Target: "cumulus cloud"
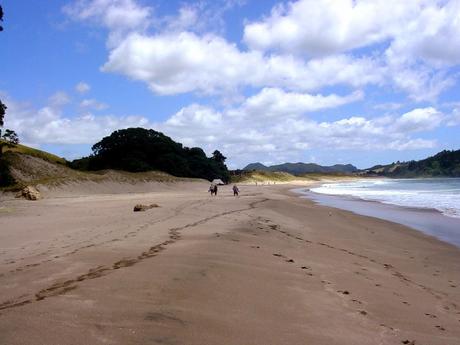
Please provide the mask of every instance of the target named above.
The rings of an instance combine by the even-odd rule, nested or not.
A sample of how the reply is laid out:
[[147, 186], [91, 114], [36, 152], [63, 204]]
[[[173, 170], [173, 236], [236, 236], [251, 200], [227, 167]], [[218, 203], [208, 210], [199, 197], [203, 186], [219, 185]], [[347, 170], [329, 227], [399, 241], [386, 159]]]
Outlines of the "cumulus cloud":
[[335, 108], [345, 104], [357, 101], [363, 99], [364, 95], [360, 90], [346, 96], [340, 96], [333, 94], [327, 96], [319, 95], [313, 95], [302, 93], [287, 92], [278, 88], [264, 88], [261, 92], [248, 98], [237, 112], [253, 118], [261, 118], [287, 116], [297, 116], [308, 112], [312, 112], [329, 108]]
[[130, 35], [111, 52], [108, 61], [103, 67], [102, 71], [119, 73], [147, 83], [152, 91], [159, 94], [174, 94], [190, 92], [197, 92], [210, 94], [232, 90], [241, 86], [263, 87], [267, 86], [306, 91], [318, 89], [324, 86], [342, 84], [356, 87], [371, 84], [379, 84], [383, 82], [383, 68], [371, 58], [356, 59], [346, 55], [342, 55], [311, 60], [307, 62], [291, 56], [265, 56], [255, 51], [242, 52], [235, 45], [218, 36], [212, 35], [199, 36], [190, 32], [182, 32], [177, 34], [161, 34], [153, 36], [134, 34]]
[[201, 128], [210, 129], [214, 128], [220, 124], [222, 120], [221, 114], [208, 107], [196, 104], [192, 104], [182, 109], [171, 117], [166, 121], [166, 125], [177, 127], [187, 127], [192, 126]]
[[70, 101], [70, 97], [63, 91], [59, 91], [50, 96], [49, 98], [49, 102], [54, 106], [59, 107], [69, 103]]
[[[405, 150], [435, 147], [437, 141], [419, 136], [443, 125], [459, 124], [457, 112], [447, 115], [425, 104], [413, 106], [413, 110], [395, 115], [402, 105], [381, 94], [396, 92], [399, 100], [402, 92], [416, 102], [435, 101], [440, 94], [457, 82], [453, 69], [460, 61], [460, 2], [449, 0], [301, 0], [286, 2], [274, 7], [269, 15], [245, 25], [243, 43], [237, 45], [202, 21], [208, 14], [205, 2], [183, 5], [175, 16], [155, 19], [153, 9], [135, 0], [79, 0], [64, 9], [73, 20], [95, 22], [109, 31], [107, 43], [108, 57], [101, 70], [107, 73], [116, 73], [146, 84], [153, 93], [160, 95], [191, 93], [201, 96], [217, 95], [221, 100], [236, 94], [232, 102], [221, 107], [193, 103], [179, 110], [164, 122], [148, 125], [160, 130], [189, 146], [203, 146], [209, 153], [217, 147], [241, 162], [262, 154], [265, 160], [278, 161], [296, 157], [305, 150], [316, 148], [367, 150]], [[390, 115], [374, 117], [360, 114], [353, 116], [345, 115], [335, 121], [317, 121], [314, 112], [364, 100], [364, 94], [389, 101], [374, 107], [379, 110], [390, 111]], [[88, 109], [102, 109], [101, 103], [86, 98], [79, 106]], [[50, 105], [48, 113], [76, 122], [85, 115], [67, 118]], [[119, 120], [121, 124], [147, 121], [137, 118], [121, 120], [107, 116], [115, 123]], [[102, 116], [86, 119], [90, 124], [103, 122]], [[44, 108], [39, 111], [42, 118], [46, 117]], [[249, 97], [245, 93], [248, 89], [255, 94]]]
[[[445, 116], [433, 107], [417, 108], [403, 114], [370, 118], [359, 116], [344, 117], [335, 121], [317, 121], [309, 116], [309, 112], [324, 108], [337, 107], [348, 102], [359, 100], [363, 95], [360, 90], [344, 96], [334, 95], [328, 96], [290, 93], [277, 89], [264, 89], [259, 93], [245, 100], [238, 105], [221, 110], [208, 106], [195, 103], [182, 108], [163, 122], [153, 123], [141, 116], [117, 116], [109, 114], [97, 115], [86, 111], [71, 117], [60, 108], [51, 104], [38, 109], [26, 104], [22, 104], [7, 97], [8, 108], [7, 127], [16, 130], [24, 143], [39, 146], [45, 144], [73, 145], [78, 144], [93, 144], [114, 130], [130, 127], [145, 127], [161, 131], [188, 146], [201, 146], [209, 154], [217, 148], [229, 156], [232, 167], [237, 167], [263, 157], [265, 161], [297, 160], [309, 149], [354, 150], [402, 150], [432, 148], [436, 146], [436, 140], [417, 137], [417, 133], [426, 133], [449, 121], [455, 120], [452, 116]], [[277, 106], [281, 102], [285, 106]]]
[[28, 104], [24, 104], [7, 98], [8, 106], [8, 116], [5, 121], [7, 126], [17, 132], [22, 142], [35, 146], [39, 146], [43, 144], [93, 144], [98, 141], [103, 137], [118, 129], [130, 127], [142, 127], [149, 126], [149, 122], [145, 117], [137, 116], [121, 116], [107, 115], [99, 116], [88, 112], [74, 116], [70, 116], [63, 113], [59, 108], [52, 104], [37, 109]]
[[91, 89], [90, 85], [84, 82], [79, 82], [75, 87], [75, 89], [78, 93], [83, 94], [87, 92]]
[[415, 14], [408, 21], [399, 33], [395, 35], [390, 47], [392, 57], [396, 60], [407, 60], [422, 59], [433, 64], [447, 65], [460, 63], [460, 2], [456, 1], [427, 1], [419, 3], [421, 4]]
[[291, 53], [299, 53], [311, 56], [323, 56], [343, 52], [377, 43], [389, 38], [406, 22], [411, 12], [418, 7], [416, 1], [382, 0], [363, 1], [341, 0], [300, 0], [286, 4], [277, 5], [273, 8], [270, 16], [262, 21], [250, 23], [244, 28], [244, 40], [251, 48], [265, 50], [279, 50]]
[[[224, 11], [235, 5], [235, 1], [225, 1], [213, 7], [207, 2], [183, 5], [176, 16], [154, 19], [152, 8], [140, 4], [134, 0], [80, 0], [63, 8], [71, 18], [81, 21], [95, 21], [109, 30], [108, 46], [110, 51], [108, 61], [102, 66], [103, 71], [121, 74], [146, 83], [153, 92], [164, 95], [192, 92], [200, 94], [225, 94], [244, 86], [285, 88], [298, 91], [309, 91], [333, 85], [350, 85], [354, 87], [369, 85], [392, 86], [408, 94], [415, 101], [434, 100], [445, 90], [457, 82], [455, 78], [447, 76], [445, 64], [457, 64], [460, 60], [459, 5], [457, 1], [425, 0], [337, 0], [332, 4], [330, 0], [300, 0], [274, 6], [269, 17], [244, 25], [244, 41], [250, 50], [242, 49], [221, 36], [204, 32], [208, 26], [202, 24], [214, 16], [221, 19]], [[371, 51], [357, 56], [354, 50], [367, 47]], [[147, 32], [147, 27], [154, 25], [157, 29], [154, 34]]]
[[451, 127], [460, 125], [460, 107], [458, 107], [453, 109], [451, 114], [447, 117], [447, 126]]
[[393, 126], [396, 131], [408, 133], [412, 132], [427, 131], [434, 129], [440, 125], [445, 118], [443, 114], [432, 107], [427, 108], [418, 108], [404, 114], [394, 122]]
[[139, 5], [135, 0], [78, 0], [63, 7], [63, 11], [72, 19], [78, 21], [88, 21], [103, 25], [110, 31], [109, 45], [115, 45], [122, 36], [129, 32], [136, 31], [142, 31], [148, 28], [150, 24], [150, 18], [153, 11], [151, 7]]
[[299, 0], [275, 6], [268, 18], [245, 25], [244, 40], [252, 48], [264, 50], [276, 50], [292, 53], [299, 53], [312, 56], [336, 54], [388, 41], [392, 50], [398, 53], [400, 59], [422, 58], [427, 60], [454, 63], [460, 63], [460, 5], [459, 1], [423, 0], [333, 0]]
[[[239, 107], [220, 112], [210, 107], [195, 104], [181, 109], [168, 120], [154, 126], [174, 138], [182, 141], [187, 145], [204, 147], [207, 152], [212, 152], [216, 147], [231, 154], [231, 163], [236, 166], [241, 165], [245, 162], [254, 161], [263, 156], [265, 160], [279, 161], [285, 159], [299, 159], [300, 155], [308, 149], [355, 150], [408, 150], [432, 148], [436, 146], [437, 140], [413, 137], [415, 133], [428, 132], [439, 126], [446, 120], [442, 114], [433, 108], [416, 108], [409, 112], [395, 116], [385, 116], [370, 118], [359, 116], [345, 117], [336, 121], [316, 121], [305, 116], [286, 116], [282, 113], [261, 114], [256, 118], [251, 111], [250, 102], [246, 101]], [[306, 109], [298, 109], [294, 107], [293, 114]]]
[[229, 11], [239, 6], [243, 5], [246, 0], [215, 0], [211, 1], [197, 1], [182, 4], [176, 15], [168, 15], [164, 17], [156, 17], [154, 20], [155, 27], [162, 31], [172, 32], [191, 31], [196, 33], [211, 32], [223, 34], [225, 31], [225, 24], [224, 15]]
[[[454, 0], [334, 0], [301, 0], [275, 5], [268, 17], [245, 24], [243, 40], [250, 49], [245, 50], [215, 34], [205, 33], [210, 26], [202, 23], [223, 20], [222, 14], [240, 1], [222, 1], [212, 5], [206, 1], [183, 5], [176, 15], [159, 18], [153, 16], [153, 9], [133, 0], [79, 0], [63, 8], [66, 14], [75, 20], [96, 22], [109, 30], [108, 45], [111, 54], [101, 70], [120, 74], [146, 83], [152, 91], [158, 94], [174, 94], [191, 92], [223, 95], [240, 87], [274, 87], [300, 91], [309, 91], [333, 85], [349, 85], [353, 87], [369, 85], [390, 86], [409, 95], [415, 101], [434, 101], [444, 91], [456, 83], [456, 78], [447, 74], [449, 66], [460, 63], [460, 3]], [[154, 35], [146, 31], [151, 25], [157, 29]], [[369, 51], [357, 55], [355, 51], [363, 48]]]
[[98, 101], [94, 99], [85, 99], [80, 102], [80, 107], [82, 108], [99, 110], [103, 110], [108, 108], [108, 105], [104, 103]]
[[274, 51], [286, 54], [296, 54], [309, 57], [333, 55], [353, 51], [359, 48], [369, 48], [384, 53], [381, 62], [387, 66], [386, 73], [388, 80], [397, 88], [405, 92], [415, 101], [434, 100], [446, 89], [452, 86], [457, 81], [446, 73], [448, 67], [460, 63], [460, 3], [454, 0], [446, 1], [409, 0], [405, 1], [393, 0], [337, 0], [332, 3], [330, 0], [298, 0], [287, 4], [275, 6], [270, 15], [262, 20], [247, 24], [244, 31], [244, 40], [251, 48], [263, 51]]

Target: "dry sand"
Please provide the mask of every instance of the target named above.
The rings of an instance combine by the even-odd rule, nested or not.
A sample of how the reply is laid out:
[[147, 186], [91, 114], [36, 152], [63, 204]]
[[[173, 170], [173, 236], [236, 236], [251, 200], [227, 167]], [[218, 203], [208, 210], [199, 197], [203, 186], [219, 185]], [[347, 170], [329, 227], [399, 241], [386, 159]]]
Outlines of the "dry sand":
[[[0, 344], [165, 344], [170, 345], [239, 344], [244, 345], [325, 344], [381, 344], [460, 345], [460, 250], [410, 229], [390, 222], [316, 205], [289, 192], [295, 186], [241, 186], [242, 195], [236, 198], [231, 195], [231, 186], [222, 187], [217, 197], [209, 197], [206, 184], [192, 183], [158, 188], [150, 193], [73, 196], [69, 193], [54, 194], [40, 201], [6, 200], [0, 206]], [[133, 212], [133, 205], [157, 203], [161, 206], [144, 212]]]

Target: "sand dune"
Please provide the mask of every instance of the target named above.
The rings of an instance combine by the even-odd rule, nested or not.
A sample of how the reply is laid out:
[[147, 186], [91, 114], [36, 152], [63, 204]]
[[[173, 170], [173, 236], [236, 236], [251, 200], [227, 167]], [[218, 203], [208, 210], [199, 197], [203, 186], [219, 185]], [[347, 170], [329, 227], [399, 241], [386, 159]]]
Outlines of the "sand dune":
[[[460, 342], [460, 250], [397, 224], [316, 205], [290, 192], [291, 185], [261, 186], [241, 186], [242, 196], [234, 198], [229, 187], [221, 188], [217, 197], [210, 197], [205, 183], [150, 184], [150, 193], [86, 194], [84, 189], [74, 198], [71, 190], [50, 193], [41, 201], [4, 200], [0, 209], [0, 344], [392, 344], [456, 344]], [[159, 208], [133, 213], [133, 205], [157, 203]]]

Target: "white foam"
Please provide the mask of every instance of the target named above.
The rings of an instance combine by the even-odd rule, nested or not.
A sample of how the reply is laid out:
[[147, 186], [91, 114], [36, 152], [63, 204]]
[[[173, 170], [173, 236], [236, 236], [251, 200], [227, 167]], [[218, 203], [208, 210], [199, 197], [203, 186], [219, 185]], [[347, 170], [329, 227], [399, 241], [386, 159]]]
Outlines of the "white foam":
[[[352, 196], [365, 200], [374, 201], [401, 206], [423, 208], [435, 209], [450, 217], [460, 217], [460, 186], [452, 186], [448, 185], [449, 181], [444, 184], [436, 180], [427, 180], [419, 183], [411, 181], [409, 185], [407, 180], [374, 180], [370, 181], [358, 181], [354, 182], [325, 184], [319, 187], [311, 189], [312, 192], [323, 194], [345, 196]], [[432, 183], [436, 183], [435, 187]], [[460, 182], [457, 179], [456, 183]]]

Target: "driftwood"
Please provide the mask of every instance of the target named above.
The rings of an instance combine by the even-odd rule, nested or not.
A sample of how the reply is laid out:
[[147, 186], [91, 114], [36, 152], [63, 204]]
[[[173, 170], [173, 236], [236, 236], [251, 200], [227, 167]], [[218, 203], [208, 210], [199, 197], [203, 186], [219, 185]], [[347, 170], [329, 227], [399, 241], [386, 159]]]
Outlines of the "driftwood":
[[134, 212], [145, 211], [152, 208], [156, 208], [160, 206], [156, 204], [145, 205], [141, 204], [136, 204], [138, 205], [135, 205], [133, 210]]

